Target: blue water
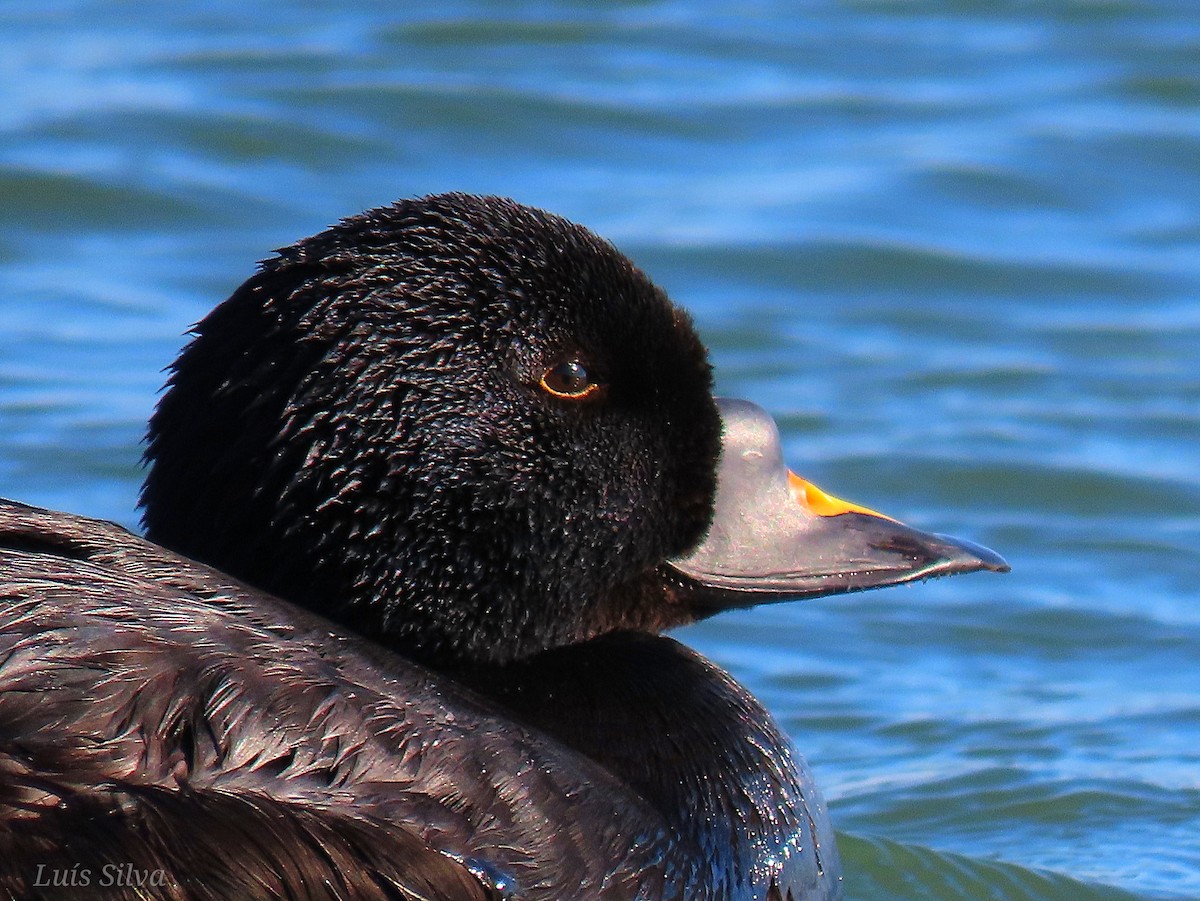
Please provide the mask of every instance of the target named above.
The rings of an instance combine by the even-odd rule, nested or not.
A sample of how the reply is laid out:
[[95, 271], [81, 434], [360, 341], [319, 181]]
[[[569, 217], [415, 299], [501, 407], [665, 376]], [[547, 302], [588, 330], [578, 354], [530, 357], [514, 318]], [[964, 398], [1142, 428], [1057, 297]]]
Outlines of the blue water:
[[506, 194], [579, 220], [614, 240], [693, 313], [712, 350], [722, 392], [754, 398], [780, 418], [792, 466], [830, 490], [932, 529], [970, 536], [1006, 553], [1015, 571], [734, 614], [687, 631], [686, 639], [731, 669], [774, 710], [814, 766], [840, 831], [850, 899], [1200, 899], [1200, 41], [1200, 7], [1192, 0], [753, 2], [538, 2], [358, 3], [8, 1], [0, 5], [0, 495], [135, 524], [141, 429], [184, 330], [252, 271], [255, 260], [343, 215], [402, 196], [451, 189]]

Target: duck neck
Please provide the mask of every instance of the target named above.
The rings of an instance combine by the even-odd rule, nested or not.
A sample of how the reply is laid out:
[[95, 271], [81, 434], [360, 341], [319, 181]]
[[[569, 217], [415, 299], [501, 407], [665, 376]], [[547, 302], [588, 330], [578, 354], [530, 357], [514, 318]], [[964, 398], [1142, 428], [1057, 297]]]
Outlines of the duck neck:
[[827, 871], [836, 872], [836, 851], [823, 804], [803, 763], [765, 709], [729, 675], [693, 651], [668, 638], [622, 631], [515, 663], [459, 674], [479, 691], [509, 706], [517, 715], [610, 770], [656, 808], [679, 839], [685, 857], [685, 898], [743, 901], [787, 897], [787, 887], [823, 885]]

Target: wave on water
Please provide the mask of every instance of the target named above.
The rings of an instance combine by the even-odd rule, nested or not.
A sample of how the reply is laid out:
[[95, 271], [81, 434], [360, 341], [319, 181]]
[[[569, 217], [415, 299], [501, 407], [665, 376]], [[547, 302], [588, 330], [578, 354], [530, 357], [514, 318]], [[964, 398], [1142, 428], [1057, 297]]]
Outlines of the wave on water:
[[1136, 896], [1116, 888], [1083, 882], [1058, 873], [1034, 870], [1006, 862], [981, 860], [957, 854], [940, 852], [927, 847], [884, 839], [842, 833], [838, 837], [847, 879], [846, 901], [921, 901], [993, 899], [1007, 901], [1135, 901]]

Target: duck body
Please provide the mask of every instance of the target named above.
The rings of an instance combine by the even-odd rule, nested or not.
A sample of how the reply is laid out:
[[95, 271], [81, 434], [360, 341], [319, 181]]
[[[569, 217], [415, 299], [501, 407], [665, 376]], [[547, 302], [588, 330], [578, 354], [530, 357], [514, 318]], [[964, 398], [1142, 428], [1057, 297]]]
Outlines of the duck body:
[[[237, 881], [239, 847], [222, 843], [210, 871], [230, 870], [214, 887], [177, 868], [179, 844], [165, 842], [187, 825], [193, 799], [257, 798], [275, 811], [308, 811], [337, 831], [343, 823], [386, 827], [468, 861], [486, 862], [498, 893], [518, 878], [521, 898], [630, 897], [665, 889], [668, 834], [651, 811], [604, 770], [504, 714], [466, 688], [277, 599], [259, 593], [106, 524], [6, 503], [2, 509], [4, 596], [21, 598], [3, 607], [0, 720], [5, 726], [5, 844], [27, 850], [36, 841], [54, 849], [71, 836], [60, 832], [72, 805], [107, 824], [101, 833], [120, 836], [111, 864], [134, 847], [147, 847], [170, 884], [205, 897], [230, 897], [219, 889]], [[0, 854], [8, 886], [34, 887], [23, 854]], [[305, 894], [265, 862], [252, 860], [264, 882], [277, 879], [279, 897]], [[184, 797], [172, 812], [157, 814], [163, 789]], [[391, 844], [386, 833], [376, 841], [381, 859]], [[569, 819], [588, 822], [586, 834]], [[306, 888], [320, 898], [320, 883]]]
[[17, 897], [54, 897], [47, 872], [91, 874], [92, 886], [71, 886], [80, 896], [123, 897], [100, 879], [127, 866], [150, 876], [163, 897], [254, 897], [394, 897], [379, 887], [389, 880], [420, 898], [764, 899], [773, 884], [804, 898], [836, 897], [837, 854], [814, 783], [764, 710], [728, 675], [670, 638], [620, 632], [464, 679], [449, 679], [309, 613], [104, 523], [2, 501], [0, 512], [0, 643], [0, 888]]
[[831, 825], [807, 768], [762, 705], [718, 667], [660, 633], [732, 607], [874, 587], [933, 575], [1006, 567], [991, 551], [913, 529], [827, 495], [785, 470], [771, 418], [751, 404], [714, 401], [706, 355], [686, 315], [614, 248], [573, 223], [499, 199], [444, 194], [370, 211], [283, 250], [197, 326], [150, 424], [143, 503], [148, 541], [107, 523], [0, 502], [0, 890], [11, 896], [133, 898], [341, 898], [710, 901], [824, 901], [840, 896], [841, 874]]

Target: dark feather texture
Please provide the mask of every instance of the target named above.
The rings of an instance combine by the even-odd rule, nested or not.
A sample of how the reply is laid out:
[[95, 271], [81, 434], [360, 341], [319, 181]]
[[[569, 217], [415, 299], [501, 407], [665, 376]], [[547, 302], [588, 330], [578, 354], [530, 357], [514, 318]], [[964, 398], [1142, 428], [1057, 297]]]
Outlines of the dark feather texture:
[[[699, 541], [711, 515], [720, 429], [704, 350], [685, 315], [613, 246], [566, 220], [500, 199], [447, 195], [370, 211], [282, 251], [198, 325], [151, 423], [147, 456], [151, 464], [142, 498], [149, 538], [292, 601], [306, 604], [427, 662], [504, 661], [591, 637], [620, 626], [661, 628], [689, 620], [688, 611], [663, 604], [653, 568]], [[565, 403], [537, 387], [545, 370], [577, 358], [604, 383], [604, 403]]]
[[0, 841], [0, 893], [16, 898], [133, 901], [149, 898], [196, 901], [273, 901], [284, 898], [307, 901], [499, 901], [509, 893], [485, 885], [464, 865], [433, 851], [413, 834], [386, 822], [277, 801], [261, 795], [116, 783], [107, 794], [56, 789], [60, 802], [20, 818]]
[[758, 898], [774, 883], [804, 899], [823, 898], [836, 889], [838, 857], [828, 816], [808, 769], [769, 714], [740, 684], [700, 655], [669, 638], [628, 632], [614, 633], [574, 647], [553, 650], [507, 667], [486, 667], [465, 678], [482, 691], [512, 707], [522, 722], [531, 723], [600, 763], [659, 811], [700, 869], [694, 881], [708, 887], [708, 898]]
[[[28, 854], [32, 840], [60, 850], [54, 860], [152, 859], [187, 883], [189, 852], [166, 839], [192, 835], [191, 841], [221, 841], [220, 834], [200, 838], [200, 824], [237, 816], [296, 835], [317, 837], [350, 821], [360, 841], [371, 823], [387, 823], [375, 847], [409, 860], [420, 846], [444, 869], [448, 855], [487, 862], [523, 899], [633, 898], [633, 882], [664, 883], [669, 836], [659, 816], [605, 770], [500, 712], [448, 679], [107, 524], [0, 501], [0, 857], [11, 879], [32, 879], [42, 858]], [[233, 842], [229, 861], [217, 854], [204, 874], [232, 868], [223, 879], [238, 879], [237, 853], [260, 863], [271, 860], [265, 834], [262, 853]], [[73, 824], [104, 815], [106, 843], [95, 849]], [[304, 887], [281, 871], [290, 892]], [[188, 794], [165, 802], [167, 790]]]
[[108, 898], [363, 898], [556, 901], [824, 901], [839, 895], [840, 875], [830, 827], [807, 771], [767, 712], [721, 670], [657, 632], [711, 613], [665, 564], [701, 541], [713, 515], [721, 432], [705, 351], [686, 316], [617, 250], [579, 226], [506, 200], [445, 194], [370, 211], [281, 251], [196, 327], [150, 425], [143, 507], [149, 542], [109, 525], [0, 501], [0, 891], [15, 897], [58, 897], [41, 876], [89, 871], [90, 885], [71, 884], [72, 898], [97, 890], [106, 865], [161, 875], [162, 885], [123, 885]]

